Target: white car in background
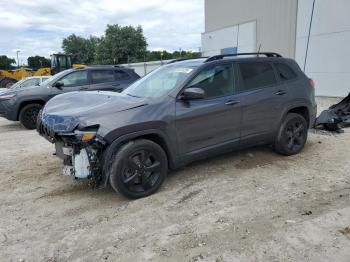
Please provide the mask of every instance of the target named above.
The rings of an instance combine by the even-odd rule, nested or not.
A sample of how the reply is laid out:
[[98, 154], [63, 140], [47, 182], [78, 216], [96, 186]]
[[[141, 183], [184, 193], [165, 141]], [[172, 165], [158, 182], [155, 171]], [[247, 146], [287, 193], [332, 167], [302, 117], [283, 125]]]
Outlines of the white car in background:
[[14, 84], [9, 88], [0, 88], [0, 93], [9, 89], [17, 89], [32, 86], [38, 86], [43, 82], [51, 77], [52, 76], [35, 76], [31, 77], [26, 77], [22, 79]]

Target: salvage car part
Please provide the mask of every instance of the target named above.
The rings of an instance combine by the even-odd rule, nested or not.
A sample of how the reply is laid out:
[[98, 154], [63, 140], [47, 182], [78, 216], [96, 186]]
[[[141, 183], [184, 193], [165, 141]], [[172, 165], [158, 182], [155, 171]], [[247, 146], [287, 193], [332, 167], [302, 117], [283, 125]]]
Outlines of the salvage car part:
[[315, 122], [315, 127], [323, 126], [326, 130], [333, 131], [337, 131], [341, 130], [342, 127], [345, 127], [350, 125], [350, 92], [349, 95], [342, 100], [338, 103], [333, 105], [326, 110], [322, 111], [320, 115], [317, 118]]

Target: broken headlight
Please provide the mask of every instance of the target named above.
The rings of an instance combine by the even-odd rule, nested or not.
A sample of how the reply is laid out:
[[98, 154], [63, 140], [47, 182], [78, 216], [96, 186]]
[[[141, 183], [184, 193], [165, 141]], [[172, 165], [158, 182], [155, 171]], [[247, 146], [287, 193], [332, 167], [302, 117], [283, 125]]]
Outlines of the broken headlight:
[[82, 142], [88, 142], [95, 138], [96, 136], [96, 131], [83, 131], [78, 130], [74, 131], [74, 133], [78, 140]]

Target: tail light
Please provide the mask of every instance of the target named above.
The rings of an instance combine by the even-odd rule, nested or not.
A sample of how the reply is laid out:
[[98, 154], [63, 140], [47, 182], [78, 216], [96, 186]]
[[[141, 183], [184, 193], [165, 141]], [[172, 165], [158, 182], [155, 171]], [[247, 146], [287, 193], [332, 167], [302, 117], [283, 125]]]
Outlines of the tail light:
[[312, 88], [315, 88], [315, 81], [313, 79], [309, 79], [308, 84], [309, 82], [309, 86]]

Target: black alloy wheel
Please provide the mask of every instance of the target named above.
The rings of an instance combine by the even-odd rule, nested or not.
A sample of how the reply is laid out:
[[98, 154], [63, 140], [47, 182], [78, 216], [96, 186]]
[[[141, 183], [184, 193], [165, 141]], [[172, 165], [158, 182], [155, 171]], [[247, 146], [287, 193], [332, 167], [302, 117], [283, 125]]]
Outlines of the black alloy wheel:
[[35, 129], [36, 127], [37, 118], [39, 113], [42, 108], [42, 105], [38, 104], [31, 104], [24, 106], [20, 112], [19, 119], [20, 122], [25, 128], [30, 129]]
[[293, 113], [289, 113], [286, 117], [282, 124], [281, 124], [279, 132], [275, 142], [275, 146], [274, 147], [277, 152], [284, 155], [293, 155], [299, 153], [303, 148], [305, 144], [307, 139], [308, 129], [307, 123], [304, 117], [298, 114]]
[[122, 173], [123, 183], [130, 191], [137, 192], [147, 191], [154, 186], [159, 178], [161, 169], [160, 166], [161, 166], [160, 161], [152, 152], [146, 149], [144, 149], [134, 153], [126, 162], [125, 160]]
[[143, 139], [132, 141], [123, 146], [116, 154], [111, 168], [109, 181], [113, 189], [130, 198], [138, 198], [147, 196], [155, 192], [163, 182], [167, 173], [167, 158], [163, 149], [157, 144], [151, 141]]

